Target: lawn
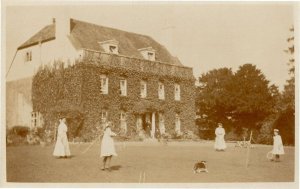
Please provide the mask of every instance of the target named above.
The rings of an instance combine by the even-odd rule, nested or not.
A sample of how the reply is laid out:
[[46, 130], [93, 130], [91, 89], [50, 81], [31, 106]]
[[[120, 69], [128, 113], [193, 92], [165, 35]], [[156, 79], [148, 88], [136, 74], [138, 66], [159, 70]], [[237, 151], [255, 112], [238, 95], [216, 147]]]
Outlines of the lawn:
[[[82, 153], [90, 144], [71, 144], [70, 146], [73, 157], [69, 159], [57, 159], [52, 156], [54, 146], [50, 145], [45, 147], [37, 146], [23, 146], [7, 147], [7, 182], [44, 182], [51, 183], [55, 182], [72, 183], [139, 183], [140, 172], [145, 172], [146, 183], [201, 183], [224, 182], [294, 182], [294, 147], [285, 147], [286, 154], [282, 157], [282, 161], [277, 163], [268, 161], [266, 157], [266, 153], [271, 150], [272, 146], [262, 146], [258, 145], [250, 151], [250, 159], [248, 169], [245, 166], [247, 148], [235, 148], [233, 144], [228, 144], [228, 149], [224, 152], [218, 152], [214, 151], [212, 142], [171, 142], [167, 145], [154, 143], [128, 142], [126, 143], [116, 143], [118, 156], [112, 158], [112, 172], [100, 170], [101, 161], [99, 156], [100, 144], [96, 144], [89, 149], [86, 153]], [[207, 162], [209, 173], [194, 174], [192, 170], [194, 163], [199, 160], [206, 160]]]

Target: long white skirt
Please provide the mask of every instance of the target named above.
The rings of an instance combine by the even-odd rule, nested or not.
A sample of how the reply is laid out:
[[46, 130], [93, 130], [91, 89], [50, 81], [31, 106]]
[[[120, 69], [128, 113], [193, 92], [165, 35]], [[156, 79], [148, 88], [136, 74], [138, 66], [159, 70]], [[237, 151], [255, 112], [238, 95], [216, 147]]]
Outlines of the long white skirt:
[[272, 153], [275, 154], [281, 155], [285, 154], [284, 150], [283, 145], [274, 145], [273, 148]]
[[214, 148], [217, 150], [225, 150], [226, 148], [226, 144], [224, 138], [224, 136], [217, 136], [215, 140], [215, 143]]
[[105, 135], [104, 136], [102, 140], [101, 147], [100, 157], [109, 156], [114, 155], [112, 156], [117, 156], [117, 154], [115, 148], [113, 139], [109, 136]]
[[55, 147], [53, 154], [55, 156], [69, 156], [71, 155], [68, 141], [67, 136], [60, 136], [62, 137], [58, 137], [56, 142]]

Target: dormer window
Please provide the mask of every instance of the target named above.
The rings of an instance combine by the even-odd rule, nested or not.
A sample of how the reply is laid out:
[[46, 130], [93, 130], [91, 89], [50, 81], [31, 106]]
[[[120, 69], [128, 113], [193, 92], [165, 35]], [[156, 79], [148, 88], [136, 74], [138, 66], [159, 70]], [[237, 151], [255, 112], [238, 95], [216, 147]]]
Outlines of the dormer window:
[[32, 61], [32, 51], [27, 51], [25, 55], [25, 62], [29, 62]]
[[151, 47], [146, 48], [138, 49], [138, 52], [139, 50], [144, 59], [152, 61], [155, 61], [155, 50]]
[[117, 54], [118, 54], [117, 47], [118, 46], [110, 45], [109, 48], [110, 53]]
[[106, 53], [117, 54], [119, 54], [119, 52], [118, 48], [119, 42], [113, 39], [114, 40], [109, 40], [101, 42], [99, 42], [100, 46], [103, 48]]
[[154, 55], [154, 53], [152, 52], [148, 52], [148, 60], [155, 60]]

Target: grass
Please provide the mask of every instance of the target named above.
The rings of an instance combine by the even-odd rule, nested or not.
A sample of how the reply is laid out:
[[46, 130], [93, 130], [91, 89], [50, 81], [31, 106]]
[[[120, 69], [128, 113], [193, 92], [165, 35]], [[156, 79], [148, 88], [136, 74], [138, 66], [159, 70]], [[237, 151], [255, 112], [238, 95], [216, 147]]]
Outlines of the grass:
[[[294, 182], [294, 147], [285, 147], [286, 154], [282, 157], [281, 162], [277, 163], [268, 161], [265, 154], [273, 148], [270, 146], [257, 146], [250, 151], [250, 159], [248, 168], [245, 167], [247, 149], [241, 148], [235, 148], [232, 144], [228, 144], [228, 149], [224, 152], [216, 152], [213, 148], [213, 143], [187, 142], [172, 142], [167, 145], [132, 142], [132, 143], [127, 142], [125, 148], [123, 143], [116, 143], [118, 157], [113, 157], [111, 165], [113, 170], [110, 172], [100, 170], [101, 160], [99, 156], [100, 148], [100, 144], [96, 144], [89, 149], [86, 153], [82, 153], [90, 144], [70, 144], [72, 159], [57, 159], [52, 156], [54, 145], [44, 147], [38, 146], [23, 146], [7, 147], [7, 182], [40, 182], [55, 183], [59, 182], [68, 183], [138, 183], [140, 174], [143, 170], [146, 174], [146, 183], [194, 183], [239, 182]], [[206, 160], [209, 173], [194, 174], [192, 170], [194, 163], [199, 160]]]

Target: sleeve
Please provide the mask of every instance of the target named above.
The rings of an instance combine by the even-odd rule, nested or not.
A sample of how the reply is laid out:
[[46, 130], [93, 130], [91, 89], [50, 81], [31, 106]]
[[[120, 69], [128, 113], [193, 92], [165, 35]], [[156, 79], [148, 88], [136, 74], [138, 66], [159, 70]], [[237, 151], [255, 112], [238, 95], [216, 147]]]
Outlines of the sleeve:
[[63, 128], [63, 132], [67, 132], [68, 130], [67, 125], [66, 124], [62, 125], [65, 126]]
[[110, 136], [116, 136], [116, 134], [114, 132], [113, 133], [109, 127], [109, 131], [108, 131]]
[[59, 136], [62, 134], [62, 127], [60, 123], [57, 130], [58, 137]]

